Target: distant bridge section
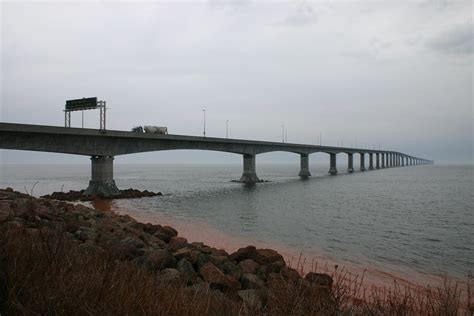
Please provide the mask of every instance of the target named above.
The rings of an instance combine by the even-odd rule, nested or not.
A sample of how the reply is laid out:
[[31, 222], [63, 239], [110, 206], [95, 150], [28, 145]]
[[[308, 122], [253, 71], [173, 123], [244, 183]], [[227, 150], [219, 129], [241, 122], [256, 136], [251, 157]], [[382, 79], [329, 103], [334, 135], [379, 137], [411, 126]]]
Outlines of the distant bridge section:
[[309, 155], [318, 152], [323, 152], [330, 155], [330, 166], [329, 173], [333, 175], [337, 174], [336, 161], [336, 154], [344, 153], [348, 155], [348, 171], [353, 173], [353, 154], [360, 154], [360, 171], [366, 171], [365, 156], [369, 157], [368, 170], [400, 166], [406, 166], [426, 164], [432, 164], [432, 161], [393, 151], [340, 147], [324, 146], [235, 139], [173, 135], [138, 133], [123, 131], [89, 129], [7, 123], [0, 123], [0, 149], [8, 149], [63, 153], [90, 156], [92, 163], [92, 178], [85, 194], [100, 194], [106, 196], [114, 195], [120, 193], [113, 179], [113, 156], [136, 153], [167, 150], [188, 149], [218, 151], [239, 154], [243, 156], [243, 173], [240, 181], [246, 183], [254, 183], [260, 181], [256, 173], [255, 157], [259, 154], [277, 151], [291, 152], [301, 155], [301, 167], [299, 176], [305, 178], [310, 176], [309, 167]]

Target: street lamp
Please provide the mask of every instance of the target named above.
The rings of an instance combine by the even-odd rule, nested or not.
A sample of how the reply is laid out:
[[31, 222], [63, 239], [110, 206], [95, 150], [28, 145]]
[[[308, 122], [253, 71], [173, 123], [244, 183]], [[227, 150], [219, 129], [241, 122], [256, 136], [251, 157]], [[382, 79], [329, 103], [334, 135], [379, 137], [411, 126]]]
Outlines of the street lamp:
[[203, 114], [204, 120], [203, 125], [204, 123], [203, 128], [203, 137], [206, 137], [206, 120], [205, 109], [203, 109]]
[[228, 126], [229, 120], [226, 120], [226, 138], [228, 138]]
[[285, 127], [283, 123], [282, 125], [282, 141], [284, 144], [285, 140]]

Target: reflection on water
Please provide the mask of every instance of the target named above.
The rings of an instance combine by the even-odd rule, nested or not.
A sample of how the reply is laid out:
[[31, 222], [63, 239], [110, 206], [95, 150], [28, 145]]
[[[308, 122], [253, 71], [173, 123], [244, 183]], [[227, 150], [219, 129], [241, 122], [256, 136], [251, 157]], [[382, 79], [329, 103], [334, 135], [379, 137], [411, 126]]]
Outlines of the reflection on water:
[[102, 199], [96, 198], [98, 199], [93, 199], [91, 202], [92, 205], [95, 209], [100, 210], [104, 212], [110, 212], [112, 211], [112, 207], [113, 201], [109, 199]]

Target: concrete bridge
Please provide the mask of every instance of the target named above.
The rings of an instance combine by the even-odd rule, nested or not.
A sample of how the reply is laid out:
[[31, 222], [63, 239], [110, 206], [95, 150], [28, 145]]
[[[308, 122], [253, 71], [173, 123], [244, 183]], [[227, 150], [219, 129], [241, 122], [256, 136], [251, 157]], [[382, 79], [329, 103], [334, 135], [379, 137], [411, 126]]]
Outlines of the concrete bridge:
[[[73, 128], [6, 123], [0, 123], [0, 149], [27, 150], [91, 156], [91, 179], [85, 193], [89, 195], [98, 194], [110, 196], [120, 193], [113, 178], [113, 161], [115, 156], [135, 153], [166, 150], [187, 149], [219, 151], [243, 155], [243, 173], [239, 181], [246, 183], [255, 183], [260, 181], [256, 173], [256, 155], [269, 152], [281, 151], [299, 154], [301, 159], [299, 176], [303, 178], [311, 176], [309, 169], [309, 155], [318, 152], [328, 153], [330, 160], [329, 174], [337, 175], [336, 160], [337, 154], [348, 154], [348, 172], [354, 172], [353, 155], [360, 155], [360, 171], [394, 167], [428, 164], [432, 164], [432, 161], [393, 151], [298, 144], [234, 139], [190, 136], [137, 133], [122, 131]], [[366, 166], [366, 157], [369, 158]]]

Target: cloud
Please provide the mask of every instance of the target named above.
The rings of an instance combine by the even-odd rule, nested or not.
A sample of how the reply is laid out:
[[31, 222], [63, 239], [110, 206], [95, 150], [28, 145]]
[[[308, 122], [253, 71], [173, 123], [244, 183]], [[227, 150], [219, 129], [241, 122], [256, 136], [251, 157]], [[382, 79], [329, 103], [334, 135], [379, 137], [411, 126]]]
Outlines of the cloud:
[[288, 25], [292, 26], [297, 27], [305, 26], [316, 22], [318, 18], [313, 7], [309, 4], [305, 2], [302, 2], [295, 11], [289, 14], [286, 18], [282, 23]]
[[452, 55], [471, 55], [473, 52], [473, 29], [474, 25], [471, 23], [466, 23], [464, 24], [455, 26], [455, 27], [436, 36], [427, 42], [427, 46], [432, 49], [440, 53]]

